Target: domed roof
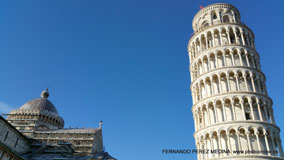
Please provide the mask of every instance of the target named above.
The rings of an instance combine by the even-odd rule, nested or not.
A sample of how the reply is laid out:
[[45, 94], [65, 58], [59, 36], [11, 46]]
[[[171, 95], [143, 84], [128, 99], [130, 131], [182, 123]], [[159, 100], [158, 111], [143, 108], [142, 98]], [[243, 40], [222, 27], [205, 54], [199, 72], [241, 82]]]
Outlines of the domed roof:
[[46, 111], [52, 114], [58, 115], [57, 109], [55, 107], [51, 102], [47, 99], [49, 95], [48, 89], [45, 89], [41, 94], [41, 98], [37, 98], [30, 101], [29, 101], [23, 105], [18, 109], [16, 110], [20, 111], [24, 112], [24, 111], [41, 112], [46, 112]]

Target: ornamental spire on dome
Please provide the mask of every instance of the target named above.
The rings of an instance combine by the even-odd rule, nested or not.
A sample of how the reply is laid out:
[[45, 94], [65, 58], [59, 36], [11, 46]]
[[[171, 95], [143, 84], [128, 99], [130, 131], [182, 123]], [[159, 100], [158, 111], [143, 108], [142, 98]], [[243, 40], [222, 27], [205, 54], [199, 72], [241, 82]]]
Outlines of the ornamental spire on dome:
[[41, 97], [44, 98], [48, 98], [49, 96], [48, 88], [45, 89], [45, 90], [41, 92]]

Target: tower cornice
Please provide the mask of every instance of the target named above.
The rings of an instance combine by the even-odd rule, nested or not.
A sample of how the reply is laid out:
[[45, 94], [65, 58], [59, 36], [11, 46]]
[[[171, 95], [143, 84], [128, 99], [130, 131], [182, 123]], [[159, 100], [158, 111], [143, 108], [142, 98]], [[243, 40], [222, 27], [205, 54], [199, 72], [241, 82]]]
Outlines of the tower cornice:
[[229, 22], [220, 22], [216, 24], [215, 24], [200, 30], [196, 32], [193, 32], [188, 43], [187, 48], [188, 49], [189, 49], [191, 41], [201, 33], [203, 34], [211, 30], [212, 30], [212, 28], [218, 27], [222, 26], [227, 27], [227, 25], [233, 25], [243, 27], [249, 30], [249, 31], [252, 35], [254, 39], [255, 37], [253, 31], [245, 24], [241, 22], [237, 22], [233, 23]]
[[220, 9], [231, 8], [235, 10], [239, 17], [240, 17], [240, 14], [237, 8], [232, 5], [228, 3], [215, 3], [210, 5], [209, 5], [199, 10], [194, 17], [192, 22], [192, 26], [194, 29], [194, 25], [197, 20], [197, 19], [201, 17], [201, 15], [205, 13], [213, 10]]

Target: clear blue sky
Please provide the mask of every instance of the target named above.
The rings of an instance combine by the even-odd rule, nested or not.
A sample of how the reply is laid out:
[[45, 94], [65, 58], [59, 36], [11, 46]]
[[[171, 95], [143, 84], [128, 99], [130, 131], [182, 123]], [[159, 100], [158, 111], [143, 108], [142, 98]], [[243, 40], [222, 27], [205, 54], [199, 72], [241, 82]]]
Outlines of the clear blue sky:
[[[190, 91], [190, 76], [188, 68], [189, 63], [186, 47], [192, 31], [191, 22], [200, 5], [206, 5], [221, 1], [211, 0], [136, 0], [33, 0], [17, 1], [11, 0], [1, 0], [0, 5], [0, 104], [1, 112], [7, 111], [10, 107], [17, 108], [27, 101], [40, 96], [40, 92], [49, 84], [50, 98], [66, 122], [65, 127], [97, 127], [100, 120], [103, 120], [103, 135], [105, 148], [110, 154], [122, 160], [142, 160], [146, 159], [161, 160], [189, 160], [196, 159], [196, 155], [164, 155], [160, 153], [163, 148], [195, 148], [193, 136], [194, 129], [191, 108], [192, 103]], [[283, 61], [284, 41], [284, 13], [282, 0], [261, 0], [230, 0], [221, 2], [228, 2], [234, 5], [240, 10], [242, 19], [255, 33], [257, 50], [261, 57], [262, 70], [266, 74], [268, 91], [274, 102], [274, 111], [277, 125], [284, 129], [284, 93], [284, 65]], [[282, 140], [284, 137], [284, 132], [281, 132]]]

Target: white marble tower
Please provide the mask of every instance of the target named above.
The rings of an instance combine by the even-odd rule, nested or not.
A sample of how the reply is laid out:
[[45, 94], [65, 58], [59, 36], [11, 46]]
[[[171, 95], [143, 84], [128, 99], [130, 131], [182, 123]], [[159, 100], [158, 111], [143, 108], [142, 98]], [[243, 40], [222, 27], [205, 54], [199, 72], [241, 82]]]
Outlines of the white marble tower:
[[[280, 135], [279, 137], [280, 128], [276, 126], [273, 114], [272, 101], [267, 93], [265, 81], [265, 76], [262, 72], [260, 66], [260, 57], [255, 48], [253, 31], [240, 21], [240, 13], [234, 6], [224, 3], [216, 3], [203, 8], [195, 15], [192, 25], [194, 32], [188, 44], [188, 51], [190, 60], [191, 86], [193, 101], [192, 111], [195, 124], [195, 131], [194, 135], [197, 149], [209, 149], [209, 154], [198, 154], [198, 160], [212, 159], [257, 160], [274, 160], [283, 159], [284, 155], [282, 149]], [[234, 151], [245, 151], [242, 153], [234, 153]], [[211, 153], [211, 149], [217, 151], [217, 153]], [[252, 151], [250, 154], [244, 152]]]

